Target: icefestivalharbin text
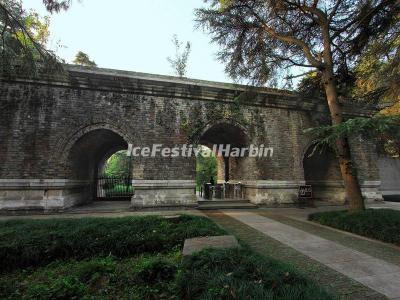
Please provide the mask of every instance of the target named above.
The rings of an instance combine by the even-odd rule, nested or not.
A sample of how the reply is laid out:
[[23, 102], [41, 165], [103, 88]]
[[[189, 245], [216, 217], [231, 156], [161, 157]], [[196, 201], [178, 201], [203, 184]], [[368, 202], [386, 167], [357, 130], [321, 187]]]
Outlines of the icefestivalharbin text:
[[204, 148], [200, 146], [189, 144], [176, 145], [172, 147], [164, 146], [161, 144], [153, 144], [152, 146], [138, 147], [128, 143], [127, 156], [131, 156], [136, 157], [140, 156], [145, 157], [154, 157], [158, 156], [165, 157], [189, 157], [201, 155], [206, 157], [213, 155], [221, 157], [261, 157], [272, 158], [274, 151], [273, 147], [267, 147], [262, 144], [258, 146], [252, 144], [246, 147], [234, 147], [229, 144], [213, 144], [211, 151], [204, 150]]

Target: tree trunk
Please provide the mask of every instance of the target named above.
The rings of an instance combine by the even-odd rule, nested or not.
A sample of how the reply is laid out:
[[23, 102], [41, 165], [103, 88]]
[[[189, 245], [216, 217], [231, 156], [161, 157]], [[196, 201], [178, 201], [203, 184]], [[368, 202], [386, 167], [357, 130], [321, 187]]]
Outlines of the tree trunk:
[[[365, 208], [360, 186], [355, 173], [354, 167], [352, 163], [349, 143], [347, 138], [341, 138], [336, 141], [336, 147], [341, 173], [344, 183], [346, 195], [349, 202], [349, 211], [352, 212], [364, 210]], [[323, 70], [323, 81], [327, 99], [332, 121], [332, 125], [339, 124], [343, 122], [342, 110], [339, 103], [338, 98], [336, 82], [334, 78], [332, 68], [327, 67], [327, 68]]]

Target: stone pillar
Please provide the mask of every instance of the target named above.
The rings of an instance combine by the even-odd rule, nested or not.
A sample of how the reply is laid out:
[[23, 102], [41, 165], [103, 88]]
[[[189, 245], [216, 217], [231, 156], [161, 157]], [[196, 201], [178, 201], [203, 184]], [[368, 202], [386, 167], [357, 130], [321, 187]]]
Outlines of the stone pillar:
[[219, 183], [220, 184], [225, 182], [225, 167], [224, 158], [221, 156], [216, 156], [217, 162], [217, 183]]
[[245, 197], [247, 199], [252, 203], [259, 205], [274, 206], [281, 206], [292, 205], [297, 198], [299, 185], [304, 185], [306, 181], [289, 181], [267, 180], [256, 180], [252, 181], [245, 181], [243, 182]]
[[60, 211], [77, 205], [84, 204], [92, 198], [90, 182], [86, 181], [62, 179], [0, 179], [0, 211], [29, 210]]
[[197, 199], [195, 193], [195, 187], [196, 185], [195, 180], [133, 180], [132, 183], [134, 187], [134, 195], [131, 201], [131, 206], [136, 209], [158, 207], [193, 207], [197, 205]]
[[380, 181], [378, 161], [379, 162], [376, 145], [370, 141], [364, 139], [360, 137], [355, 137], [350, 140], [351, 152], [361, 189], [363, 195], [366, 203], [383, 200], [382, 193], [380, 189], [381, 181]]

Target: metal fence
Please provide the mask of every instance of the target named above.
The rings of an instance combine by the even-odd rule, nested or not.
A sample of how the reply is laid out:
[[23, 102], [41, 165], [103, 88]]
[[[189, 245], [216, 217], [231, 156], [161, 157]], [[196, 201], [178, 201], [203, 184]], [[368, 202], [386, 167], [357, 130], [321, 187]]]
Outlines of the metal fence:
[[115, 177], [103, 176], [97, 178], [95, 183], [96, 189], [96, 196], [95, 194], [97, 200], [130, 200], [134, 193], [134, 188], [133, 190], [132, 182], [130, 177]]

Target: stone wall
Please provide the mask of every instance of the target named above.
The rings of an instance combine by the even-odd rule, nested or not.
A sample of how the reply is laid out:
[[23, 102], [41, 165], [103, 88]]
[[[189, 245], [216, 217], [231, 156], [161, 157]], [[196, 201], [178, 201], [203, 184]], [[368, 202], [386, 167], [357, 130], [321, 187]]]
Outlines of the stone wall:
[[[125, 149], [129, 143], [142, 147], [160, 144], [171, 146], [187, 143], [228, 143], [239, 146], [253, 144], [274, 147], [273, 158], [250, 158], [230, 159], [230, 180], [244, 182], [247, 196], [253, 202], [261, 204], [292, 202], [296, 195], [298, 185], [304, 183], [303, 156], [313, 139], [302, 130], [322, 123], [327, 117], [327, 106], [318, 99], [304, 99], [297, 95], [278, 90], [219, 83], [104, 69], [67, 66], [67, 76], [42, 80], [30, 80], [21, 78], [1, 79], [0, 94], [0, 179], [0, 208], [41, 207], [45, 209], [64, 208], [91, 200], [91, 184], [98, 168], [112, 149]], [[158, 157], [154, 158], [134, 157], [133, 162], [132, 177], [137, 190], [131, 204], [138, 206], [182, 205], [186, 206], [195, 205], [195, 157]], [[379, 177], [374, 159], [374, 153], [360, 150], [356, 154], [361, 157], [360, 172], [362, 181], [377, 181]], [[373, 111], [355, 110], [345, 106], [344, 110], [347, 115], [369, 115]], [[66, 182], [52, 187], [47, 182]], [[36, 181], [45, 182], [39, 187], [34, 187]], [[22, 180], [25, 187], [17, 187]]]

